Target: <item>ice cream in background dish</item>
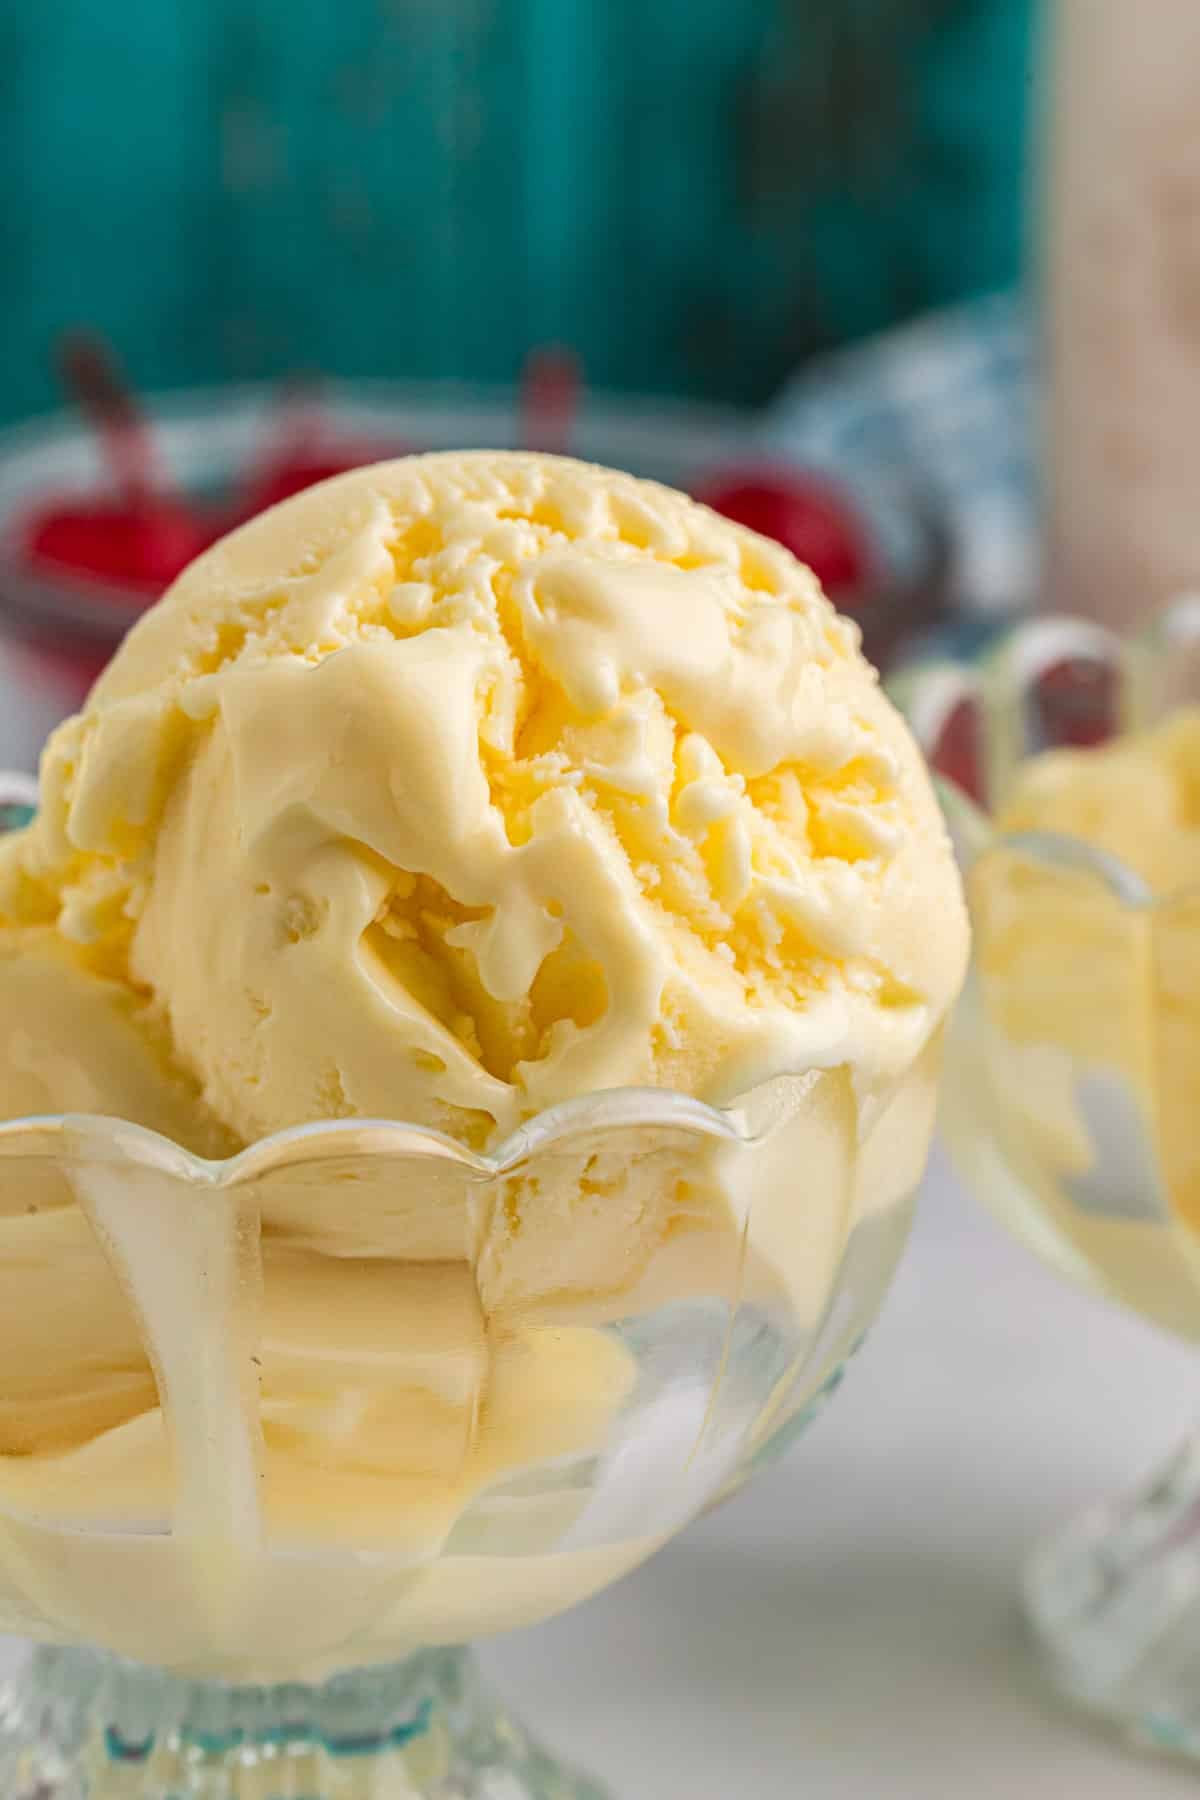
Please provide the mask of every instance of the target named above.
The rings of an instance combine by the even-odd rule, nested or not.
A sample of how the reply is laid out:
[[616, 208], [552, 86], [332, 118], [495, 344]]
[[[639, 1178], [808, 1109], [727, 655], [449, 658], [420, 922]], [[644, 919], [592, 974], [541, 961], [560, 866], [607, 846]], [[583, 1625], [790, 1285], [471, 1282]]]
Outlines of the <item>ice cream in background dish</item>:
[[1182, 707], [1158, 724], [1090, 750], [1052, 750], [1033, 757], [1021, 765], [997, 823], [1005, 834], [1053, 831], [1091, 845], [1120, 861], [1152, 894], [1163, 898], [1200, 882], [1200, 707]]
[[[1200, 1094], [1200, 709], [1185, 705], [1156, 724], [1087, 750], [1055, 749], [1019, 763], [995, 819], [996, 836], [969, 873], [979, 991], [965, 1010], [947, 1100], [948, 1122], [962, 1155], [1011, 1215], [1018, 1188], [1025, 1192], [1018, 1217], [1042, 1251], [1175, 1332], [1200, 1336], [1200, 1165], [1195, 1121]], [[994, 1182], [989, 1134], [1017, 1177]]]
[[[395, 1119], [442, 1133], [466, 1154], [383, 1169], [362, 1158], [272, 1167], [254, 1185], [254, 1248], [222, 1239], [250, 1324], [227, 1349], [254, 1362], [227, 1372], [231, 1403], [249, 1418], [236, 1454], [255, 1464], [267, 1538], [291, 1544], [349, 1540], [428, 1559], [496, 1478], [596, 1447], [637, 1372], [608, 1323], [738, 1286], [814, 1327], [851, 1227], [910, 1192], [927, 1146], [937, 1032], [961, 978], [967, 931], [951, 855], [917, 750], [813, 577], [782, 550], [667, 489], [557, 458], [479, 453], [413, 458], [337, 478], [250, 523], [201, 557], [132, 632], [83, 709], [47, 745], [37, 819], [0, 848], [0, 1114], [98, 1112], [133, 1120], [211, 1159], [314, 1120]], [[0, 1203], [0, 1275], [39, 1304], [0, 1308], [0, 1495], [25, 1513], [158, 1519], [187, 1484], [187, 1412], [155, 1330], [205, 1330], [195, 1293], [163, 1324], [154, 1254], [130, 1223], [128, 1202], [39, 1172], [36, 1192], [8, 1165]], [[781, 1123], [743, 1156], [717, 1138], [646, 1125], [488, 1163], [549, 1108], [602, 1090], [662, 1088], [723, 1108], [748, 1095]], [[45, 1331], [43, 1311], [69, 1290], [74, 1320], [60, 1339]], [[157, 1659], [193, 1658], [158, 1619]], [[175, 1407], [169, 1463], [156, 1392]], [[405, 1630], [443, 1630], [427, 1608]]]

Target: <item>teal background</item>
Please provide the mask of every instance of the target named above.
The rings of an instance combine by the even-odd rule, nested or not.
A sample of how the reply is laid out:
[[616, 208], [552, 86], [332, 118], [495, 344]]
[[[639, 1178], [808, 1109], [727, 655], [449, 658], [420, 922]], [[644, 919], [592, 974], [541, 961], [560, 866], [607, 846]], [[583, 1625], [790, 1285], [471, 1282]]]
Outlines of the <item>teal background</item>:
[[346, 374], [511, 378], [532, 342], [564, 339], [579, 348], [596, 383], [758, 400], [804, 355], [935, 303], [1009, 282], [1018, 268], [1031, 0], [38, 0], [0, 0], [0, 418], [41, 410], [56, 402], [48, 361], [55, 332], [81, 322], [109, 333], [137, 381], [149, 387], [317, 367]]

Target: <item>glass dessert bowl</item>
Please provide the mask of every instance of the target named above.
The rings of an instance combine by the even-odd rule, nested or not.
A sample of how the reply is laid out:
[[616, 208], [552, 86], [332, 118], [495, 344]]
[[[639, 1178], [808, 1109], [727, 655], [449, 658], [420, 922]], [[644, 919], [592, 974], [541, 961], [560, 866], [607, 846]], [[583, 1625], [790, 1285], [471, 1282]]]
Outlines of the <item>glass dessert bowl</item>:
[[918, 749], [812, 575], [785, 552], [667, 489], [560, 458], [466, 451], [381, 464], [306, 490], [203, 553], [134, 628], [77, 715], [55, 730], [42, 757], [36, 814], [0, 847], [0, 1624], [49, 1644], [3, 1713], [0, 1788], [8, 1796], [562, 1800], [582, 1790], [495, 1711], [453, 1645], [550, 1616], [630, 1569], [794, 1435], [873, 1315], [896, 1257], [930, 1134], [940, 1034], [966, 962], [966, 917], [952, 851]]
[[[477, 1685], [463, 1641], [551, 1616], [623, 1574], [794, 1438], [838, 1373], [880, 1303], [904, 1236], [933, 1110], [935, 1044], [858, 1149], [844, 1073], [778, 1078], [725, 1110], [659, 1090], [613, 1092], [562, 1104], [524, 1127], [491, 1157], [405, 1124], [335, 1120], [277, 1135], [222, 1163], [206, 1162], [142, 1128], [99, 1117], [28, 1118], [0, 1125], [4, 1188], [21, 1202], [0, 1219], [9, 1359], [7, 1439], [25, 1449], [0, 1461], [0, 1627], [41, 1643], [0, 1715], [0, 1786], [9, 1800], [73, 1796], [543, 1796], [587, 1793], [529, 1742]], [[468, 1242], [487, 1208], [516, 1204], [528, 1183], [610, 1186], [618, 1178], [632, 1198], [667, 1181], [681, 1196], [674, 1227], [627, 1293], [562, 1298], [483, 1326]], [[440, 1188], [447, 1241], [417, 1262], [401, 1198], [414, 1185]], [[701, 1198], [714, 1181], [733, 1202], [723, 1218]], [[100, 1407], [113, 1423], [91, 1436]]]
[[[1172, 606], [1146, 635], [1128, 641], [1080, 620], [1045, 618], [1019, 628], [974, 663], [942, 663], [908, 671], [893, 690], [935, 769], [966, 881], [973, 936], [971, 972], [950, 1031], [941, 1115], [952, 1153], [967, 1182], [1017, 1235], [1057, 1270], [1183, 1338], [1200, 1340], [1200, 706], [1200, 599]], [[1055, 1681], [1072, 1698], [1145, 1740], [1193, 1756], [1200, 1755], [1200, 1440], [1193, 1439], [1162, 1474], [1131, 1497], [1095, 1507], [1034, 1556], [1023, 1587], [1026, 1610]]]

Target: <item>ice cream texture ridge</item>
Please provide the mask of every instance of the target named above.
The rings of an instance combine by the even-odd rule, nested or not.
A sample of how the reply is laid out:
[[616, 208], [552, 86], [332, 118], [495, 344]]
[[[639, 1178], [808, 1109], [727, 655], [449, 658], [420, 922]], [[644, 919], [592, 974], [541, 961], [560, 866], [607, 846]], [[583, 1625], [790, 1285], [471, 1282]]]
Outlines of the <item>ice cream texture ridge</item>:
[[[145, 1126], [202, 1158], [224, 1159], [280, 1130], [330, 1118], [400, 1120], [450, 1138], [481, 1162], [556, 1103], [610, 1089], [663, 1088], [724, 1108], [783, 1075], [795, 1080], [788, 1162], [811, 1173], [746, 1236], [749, 1199], [721, 1145], [631, 1131], [471, 1185], [453, 1161], [389, 1174], [307, 1167], [259, 1193], [258, 1420], [245, 1453], [263, 1464], [267, 1522], [292, 1537], [326, 1533], [335, 1510], [382, 1534], [419, 1515], [430, 1542], [492, 1477], [593, 1443], [630, 1382], [627, 1355], [597, 1326], [668, 1296], [701, 1291], [728, 1254], [744, 1281], [817, 1315], [852, 1221], [912, 1188], [928, 1141], [933, 1045], [964, 972], [967, 926], [952, 855], [920, 756], [844, 622], [788, 553], [666, 488], [561, 458], [482, 451], [415, 457], [337, 477], [253, 521], [201, 556], [132, 631], [80, 713], [55, 731], [43, 756], [36, 819], [0, 844], [0, 1115], [106, 1114]], [[119, 1515], [154, 1513], [167, 1466], [158, 1401], [171, 1371], [144, 1347], [154, 1300], [128, 1237], [61, 1173], [9, 1163], [0, 1194], [0, 1481], [0, 1502], [70, 1514], [67, 1475]]]

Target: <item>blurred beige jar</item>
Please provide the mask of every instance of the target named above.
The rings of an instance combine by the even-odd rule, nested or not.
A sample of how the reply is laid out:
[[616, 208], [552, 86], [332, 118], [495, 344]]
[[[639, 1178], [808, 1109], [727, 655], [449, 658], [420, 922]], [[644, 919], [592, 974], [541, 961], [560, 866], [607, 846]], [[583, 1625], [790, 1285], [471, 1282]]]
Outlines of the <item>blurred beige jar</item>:
[[1200, 585], [1200, 79], [1200, 0], [1057, 0], [1052, 16], [1046, 130], [1047, 174], [1043, 221], [1050, 373], [1048, 392], [1049, 604], [1123, 627], [1146, 620], [1180, 589]]

